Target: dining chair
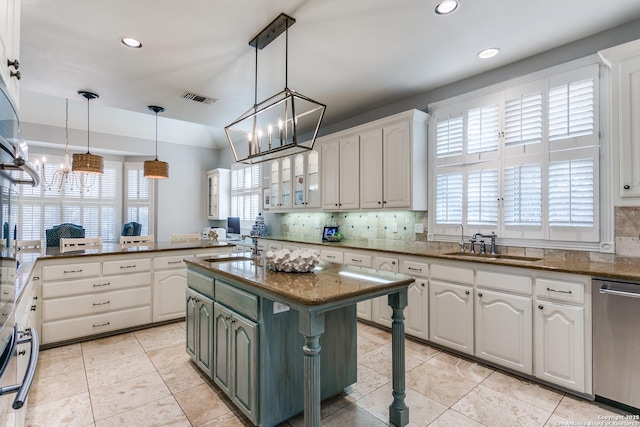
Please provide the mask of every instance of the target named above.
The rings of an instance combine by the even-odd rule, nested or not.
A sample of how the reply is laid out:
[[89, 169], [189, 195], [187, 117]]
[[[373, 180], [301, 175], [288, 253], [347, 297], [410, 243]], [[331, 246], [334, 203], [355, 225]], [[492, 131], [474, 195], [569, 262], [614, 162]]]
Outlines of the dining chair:
[[60, 252], [62, 253], [70, 251], [89, 249], [98, 249], [102, 247], [103, 242], [101, 237], [97, 237], [93, 238], [60, 238]]
[[120, 236], [120, 244], [130, 246], [143, 245], [147, 245], [154, 242], [154, 235], [134, 236]]

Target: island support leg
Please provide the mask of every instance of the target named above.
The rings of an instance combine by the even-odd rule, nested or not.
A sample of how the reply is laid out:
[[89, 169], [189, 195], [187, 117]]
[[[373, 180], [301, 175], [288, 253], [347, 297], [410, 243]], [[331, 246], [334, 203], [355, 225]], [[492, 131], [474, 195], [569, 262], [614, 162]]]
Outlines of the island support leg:
[[409, 423], [409, 409], [404, 400], [406, 396], [405, 389], [405, 350], [404, 309], [408, 303], [407, 289], [403, 289], [402, 291], [388, 295], [388, 304], [393, 309], [392, 320], [392, 375], [393, 395], [394, 399], [389, 408], [389, 422], [398, 427], [403, 427]]
[[321, 395], [320, 372], [320, 345], [319, 340], [320, 336], [324, 331], [324, 314], [304, 312], [300, 312], [299, 329], [305, 340], [303, 348], [304, 358], [304, 427], [321, 427]]

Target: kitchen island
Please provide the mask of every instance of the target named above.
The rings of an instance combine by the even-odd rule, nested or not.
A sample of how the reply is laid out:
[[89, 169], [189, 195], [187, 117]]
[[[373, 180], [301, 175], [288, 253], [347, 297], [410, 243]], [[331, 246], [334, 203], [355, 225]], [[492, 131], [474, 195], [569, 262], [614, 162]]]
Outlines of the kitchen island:
[[[389, 409], [389, 422], [400, 427], [409, 422], [409, 408], [405, 405], [404, 326], [404, 308], [407, 304], [407, 288], [415, 280], [410, 276], [361, 268], [322, 263], [311, 273], [285, 273], [270, 270], [257, 259], [228, 256], [218, 257], [188, 259], [187, 350], [200, 366], [206, 371], [207, 365], [212, 367], [209, 374], [238, 407], [257, 425], [275, 425], [303, 409], [305, 426], [320, 426], [320, 401], [356, 381], [349, 376], [345, 385], [343, 375], [331, 375], [333, 369], [349, 374], [354, 368], [353, 351], [347, 354], [349, 360], [344, 360], [337, 348], [342, 336], [344, 346], [353, 348], [355, 343], [350, 337], [356, 326], [355, 303], [387, 294], [393, 312], [392, 341], [393, 401]], [[282, 413], [282, 419], [265, 419], [279, 406], [279, 394], [300, 398], [288, 389], [303, 390], [303, 406], [292, 413]], [[265, 355], [275, 347], [285, 347], [290, 354], [277, 353], [293, 368], [292, 381], [282, 377], [280, 384], [271, 384], [270, 370], [281, 368], [279, 361]], [[207, 344], [206, 329], [211, 322], [207, 317], [213, 305], [213, 329], [208, 337], [212, 344]], [[321, 346], [323, 355], [333, 355], [331, 363], [322, 363]], [[296, 378], [298, 364], [302, 365], [303, 378]], [[258, 395], [251, 394], [252, 384], [261, 390]], [[323, 383], [327, 377], [333, 385], [327, 389]], [[196, 336], [188, 331], [194, 328], [201, 332]], [[296, 342], [300, 344], [297, 349], [290, 344]], [[190, 317], [197, 319], [201, 323], [190, 321]], [[292, 332], [301, 340], [292, 339]], [[190, 349], [190, 340], [196, 348]], [[294, 318], [298, 324], [290, 325]]]

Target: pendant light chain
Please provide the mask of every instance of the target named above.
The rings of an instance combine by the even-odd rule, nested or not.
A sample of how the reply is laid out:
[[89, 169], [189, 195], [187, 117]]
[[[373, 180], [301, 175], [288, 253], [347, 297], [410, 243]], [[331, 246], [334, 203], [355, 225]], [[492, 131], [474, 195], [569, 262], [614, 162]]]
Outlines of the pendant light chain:
[[156, 111], [155, 114], [155, 159], [157, 162], [158, 158], [158, 111]]
[[90, 105], [90, 99], [91, 98], [87, 97], [87, 154], [91, 153], [90, 152], [89, 146], [90, 130], [89, 132], [90, 126], [90, 111], [89, 113]]
[[288, 89], [288, 25], [289, 27], [288, 20], [286, 24], [285, 35], [285, 90]]

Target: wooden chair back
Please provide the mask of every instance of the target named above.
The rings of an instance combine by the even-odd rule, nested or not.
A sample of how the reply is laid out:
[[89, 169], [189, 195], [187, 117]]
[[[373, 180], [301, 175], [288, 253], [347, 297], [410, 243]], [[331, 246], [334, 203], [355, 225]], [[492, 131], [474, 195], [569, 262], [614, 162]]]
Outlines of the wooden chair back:
[[198, 233], [192, 233], [190, 234], [171, 234], [171, 242], [189, 241], [200, 240], [202, 236]]
[[62, 253], [70, 251], [89, 249], [96, 249], [101, 247], [103, 243], [101, 237], [94, 238], [60, 238], [60, 252]]
[[144, 246], [154, 242], [154, 235], [144, 235], [142, 236], [120, 236], [120, 245], [135, 246], [141, 245]]

